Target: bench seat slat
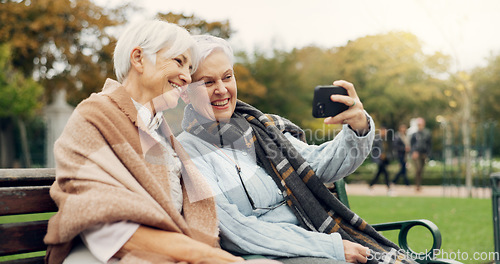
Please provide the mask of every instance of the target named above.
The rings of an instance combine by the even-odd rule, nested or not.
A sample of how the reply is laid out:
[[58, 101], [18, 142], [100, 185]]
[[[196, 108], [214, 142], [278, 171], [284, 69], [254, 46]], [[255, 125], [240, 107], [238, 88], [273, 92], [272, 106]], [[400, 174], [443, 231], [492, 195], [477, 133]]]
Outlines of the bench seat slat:
[[[55, 169], [51, 168], [35, 168], [33, 169], [0, 169], [0, 216], [53, 212], [57, 212], [57, 207], [50, 197], [49, 190], [55, 178]], [[48, 221], [44, 220], [36, 221], [34, 216], [31, 222], [6, 223], [0, 224], [0, 256], [6, 256], [18, 254], [42, 251], [46, 251], [46, 245], [42, 242], [46, 233]], [[35, 264], [40, 264], [44, 263], [44, 256], [39, 257], [26, 257], [15, 260], [2, 261], [1, 264], [16, 264], [20, 263]]]
[[26, 259], [22, 259], [6, 261], [4, 262], [5, 261], [0, 262], [2, 264], [44, 264], [44, 257], [42, 256], [40, 257], [35, 257]]
[[4, 224], [0, 225], [0, 242], [0, 256], [46, 250], [46, 246], [43, 242], [43, 239], [46, 234], [48, 220], [41, 220], [32, 222], [14, 223]]

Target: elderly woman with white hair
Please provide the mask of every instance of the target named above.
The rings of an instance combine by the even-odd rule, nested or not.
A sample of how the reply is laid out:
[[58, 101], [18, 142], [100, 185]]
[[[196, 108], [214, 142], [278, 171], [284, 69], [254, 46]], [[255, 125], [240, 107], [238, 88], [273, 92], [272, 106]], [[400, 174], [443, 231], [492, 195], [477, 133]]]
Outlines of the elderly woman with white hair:
[[186, 30], [176, 25], [161, 21], [154, 20], [132, 24], [118, 40], [114, 55], [114, 64], [118, 81], [108, 79], [100, 93], [93, 94], [77, 106], [55, 146], [56, 170], [56, 180], [49, 192], [60, 209], [49, 221], [45, 242], [48, 246], [46, 258], [49, 263], [107, 263], [120, 259], [121, 263], [171, 263], [229, 263], [243, 260], [220, 249], [218, 242], [218, 229], [213, 196], [199, 172], [172, 134], [161, 112], [176, 106], [183, 87], [190, 83], [197, 55], [193, 40]]
[[304, 132], [290, 121], [276, 115], [264, 114], [257, 109], [237, 99], [237, 88], [233, 67], [233, 52], [226, 40], [209, 36], [195, 36], [200, 53], [198, 67], [192, 76], [193, 83], [189, 85], [185, 95], [190, 103], [186, 106], [182, 126], [185, 131], [177, 137], [201, 172], [208, 180], [216, 196], [217, 211], [220, 224], [222, 248], [237, 254], [254, 254], [263, 255], [287, 263], [378, 263], [369, 252], [385, 253], [376, 256], [397, 257], [398, 247], [377, 232], [362, 219], [342, 204], [324, 185], [349, 175], [362, 163], [370, 152], [374, 136], [374, 123], [364, 109], [352, 84], [345, 81], [334, 81], [334, 85], [342, 86], [347, 90], [348, 96], [339, 95], [330, 97], [332, 101], [341, 102], [350, 108], [337, 116], [325, 118], [325, 124], [344, 124], [341, 132], [331, 141], [319, 145], [310, 145], [304, 142]]

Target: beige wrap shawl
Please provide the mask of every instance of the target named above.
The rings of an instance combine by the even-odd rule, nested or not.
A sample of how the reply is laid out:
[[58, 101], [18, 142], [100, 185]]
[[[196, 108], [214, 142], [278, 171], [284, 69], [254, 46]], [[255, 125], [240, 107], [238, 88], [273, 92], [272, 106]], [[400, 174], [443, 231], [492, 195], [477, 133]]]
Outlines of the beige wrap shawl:
[[[56, 180], [49, 192], [60, 210], [49, 220], [48, 231], [44, 240], [48, 247], [46, 259], [49, 263], [61, 263], [68, 254], [74, 239], [81, 231], [98, 224], [126, 220], [163, 230], [181, 233], [212, 246], [218, 247], [218, 231], [214, 200], [209, 187], [178, 141], [174, 138], [166, 122], [162, 122], [161, 129], [164, 135], [168, 135], [171, 144], [183, 164], [183, 171], [181, 181], [184, 200], [182, 216], [175, 208], [169, 192], [168, 170], [162, 145], [152, 138], [143, 122], [138, 118], [137, 111], [130, 97], [118, 82], [108, 79], [105, 84], [102, 92], [92, 95], [78, 105], [67, 124], [62, 134], [55, 144], [56, 172]], [[157, 262], [159, 256], [145, 252], [132, 252], [123, 258], [122, 262], [136, 263], [139, 259]]]

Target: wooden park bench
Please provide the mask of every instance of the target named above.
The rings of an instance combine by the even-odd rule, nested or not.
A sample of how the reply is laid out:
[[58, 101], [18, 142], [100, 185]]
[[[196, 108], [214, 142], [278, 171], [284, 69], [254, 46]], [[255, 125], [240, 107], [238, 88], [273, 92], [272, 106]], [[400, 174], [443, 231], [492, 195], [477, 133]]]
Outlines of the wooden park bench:
[[[9, 255], [45, 251], [47, 246], [43, 243], [43, 239], [46, 233], [48, 220], [31, 220], [38, 218], [25, 215], [28, 214], [37, 214], [57, 211], [57, 207], [49, 195], [49, 189], [55, 178], [55, 169], [0, 169], [0, 216], [24, 215], [21, 217], [28, 220], [25, 222], [4, 223], [0, 218], [0, 257]], [[0, 261], [0, 263], [25, 263], [29, 264], [44, 263], [44, 257], [42, 252], [42, 256], [31, 257], [21, 256], [21, 259], [4, 261]]]
[[[55, 169], [0, 169], [0, 216], [10, 216], [17, 215], [36, 214], [52, 212], [56, 212], [57, 208], [49, 195], [49, 189], [55, 178]], [[4, 223], [0, 217], [0, 257], [17, 254], [32, 252], [42, 252], [35, 257], [19, 255], [20, 259], [3, 261], [0, 260], [2, 264], [25, 263], [31, 264], [40, 263], [44, 263], [44, 258], [43, 253], [46, 249], [43, 239], [46, 233], [48, 220], [34, 220], [27, 215], [27, 221], [19, 222]], [[404, 221], [372, 225], [379, 231], [396, 230], [400, 230], [399, 237], [399, 246], [406, 251], [421, 257], [420, 263], [459, 263], [457, 262], [442, 260], [433, 260], [432, 250], [441, 248], [441, 235], [439, 230], [435, 224], [427, 220], [412, 220], [410, 221]], [[419, 255], [411, 250], [408, 245], [407, 236], [410, 229], [416, 226], [422, 226], [426, 228], [431, 232], [433, 239], [433, 247], [427, 255], [427, 260], [424, 255]], [[339, 199], [349, 208], [349, 204], [345, 188], [345, 182], [342, 180], [335, 184]], [[49, 217], [45, 215], [45, 219]]]

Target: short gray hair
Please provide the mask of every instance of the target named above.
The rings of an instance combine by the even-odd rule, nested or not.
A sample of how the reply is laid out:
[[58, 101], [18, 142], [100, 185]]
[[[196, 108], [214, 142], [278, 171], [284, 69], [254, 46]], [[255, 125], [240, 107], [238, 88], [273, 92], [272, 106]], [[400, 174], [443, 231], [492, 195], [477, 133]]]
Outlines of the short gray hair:
[[159, 20], [148, 20], [139, 22], [132, 24], [122, 33], [117, 42], [114, 52], [114, 65], [115, 73], [119, 82], [122, 82], [127, 76], [131, 66], [130, 57], [132, 50], [136, 47], [141, 47], [149, 60], [154, 64], [156, 63], [156, 53], [163, 48], [169, 47], [169, 51], [164, 55], [168, 58], [173, 58], [189, 50], [191, 51], [191, 56], [193, 64], [193, 73], [198, 62], [197, 55], [198, 54], [193, 39], [187, 30], [175, 24]]
[[195, 41], [197, 50], [198, 50], [198, 55], [196, 65], [200, 65], [211, 53], [217, 50], [223, 51], [229, 60], [232, 67], [234, 64], [234, 56], [233, 51], [228, 41], [224, 39], [217, 37], [209, 35], [195, 35], [193, 37]]

